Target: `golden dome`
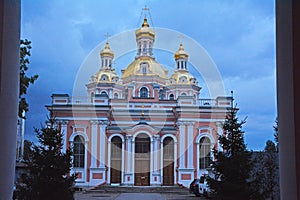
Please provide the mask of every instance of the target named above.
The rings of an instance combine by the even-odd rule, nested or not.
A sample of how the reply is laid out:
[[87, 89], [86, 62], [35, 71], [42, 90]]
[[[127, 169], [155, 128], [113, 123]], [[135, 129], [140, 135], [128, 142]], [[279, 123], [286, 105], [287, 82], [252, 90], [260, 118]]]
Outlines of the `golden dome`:
[[136, 38], [137, 40], [142, 37], [149, 37], [154, 39], [155, 37], [155, 31], [153, 29], [149, 28], [149, 25], [147, 21], [147, 18], [144, 18], [144, 21], [141, 28], [136, 30], [135, 35], [136, 33]]
[[102, 51], [101, 49], [100, 53], [101, 57], [107, 56], [112, 57], [112, 60], [114, 58], [114, 54], [113, 51], [110, 50], [109, 44], [107, 41], [105, 47]]
[[184, 70], [176, 70], [171, 76], [169, 80], [170, 80], [170, 85], [176, 84], [191, 85], [189, 84], [194, 85], [198, 85], [198, 83], [196, 79], [196, 78], [193, 77], [188, 71]]
[[183, 47], [182, 43], [180, 43], [180, 47], [179, 47], [178, 51], [175, 52], [174, 57], [176, 59], [181, 59], [179, 58], [188, 59], [188, 55], [189, 56], [187, 52], [185, 52]]
[[[168, 71], [164, 69], [162, 65], [161, 65], [153, 59], [148, 57], [141, 57], [137, 59], [135, 59], [132, 63], [131, 62], [123, 72], [122, 70], [122, 78], [125, 78], [130, 76], [131, 75], [150, 76], [158, 75], [159, 76], [162, 78], [167, 79], [168, 77], [167, 78]], [[144, 70], [143, 72], [142, 66], [143, 64], [146, 68], [146, 74]]]
[[90, 82], [96, 82], [98, 83], [100, 82], [113, 83], [117, 83], [119, 79], [119, 78], [115, 70], [113, 69], [103, 69], [99, 70], [94, 76], [92, 76], [93, 81], [92, 79]]

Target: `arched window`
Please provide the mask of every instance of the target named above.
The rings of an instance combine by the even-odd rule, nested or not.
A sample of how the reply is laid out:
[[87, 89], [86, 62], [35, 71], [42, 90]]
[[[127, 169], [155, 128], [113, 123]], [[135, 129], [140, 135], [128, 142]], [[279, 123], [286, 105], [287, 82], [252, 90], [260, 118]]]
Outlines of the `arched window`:
[[174, 142], [173, 138], [169, 137], [166, 137], [163, 142], [163, 148], [164, 152], [163, 150], [164, 159], [172, 159], [173, 162], [174, 160], [173, 161], [174, 157]]
[[147, 43], [145, 42], [143, 42], [143, 53], [146, 53], [147, 51]]
[[114, 158], [121, 158], [122, 148], [122, 141], [120, 137], [116, 136], [114, 136], [111, 141], [111, 157]]
[[103, 74], [101, 77], [101, 81], [108, 81], [109, 80], [107, 75]]
[[114, 93], [114, 99], [118, 99], [118, 94], [116, 93]]
[[143, 98], [148, 98], [148, 89], [146, 87], [142, 87], [140, 90], [140, 97]]
[[186, 96], [188, 94], [185, 93], [181, 93], [181, 96]]
[[169, 100], [174, 100], [174, 94], [170, 94], [169, 96]]
[[73, 162], [73, 166], [79, 168], [84, 168], [84, 164], [85, 152], [84, 138], [81, 136], [77, 136], [74, 138], [73, 147], [74, 157]]
[[208, 168], [211, 162], [211, 152], [212, 150], [210, 148], [210, 139], [208, 137], [204, 137], [200, 139], [199, 152], [200, 152], [199, 165], [200, 169], [204, 169]]
[[159, 99], [161, 100], [165, 99], [165, 92], [163, 90], [159, 90]]
[[91, 94], [91, 102], [93, 102], [95, 95], [93, 91]]
[[106, 92], [104, 91], [102, 91], [100, 95], [102, 96], [106, 96], [107, 97], [108, 96]]

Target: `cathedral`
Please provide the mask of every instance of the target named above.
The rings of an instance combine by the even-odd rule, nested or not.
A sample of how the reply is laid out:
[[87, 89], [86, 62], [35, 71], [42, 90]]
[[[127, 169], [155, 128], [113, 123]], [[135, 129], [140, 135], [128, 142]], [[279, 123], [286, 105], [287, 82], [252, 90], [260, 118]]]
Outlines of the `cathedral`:
[[199, 98], [201, 89], [196, 78], [189, 71], [189, 54], [185, 51], [183, 42], [178, 42], [178, 49], [174, 54], [174, 71], [170, 76], [167, 70], [156, 60], [153, 50], [156, 34], [154, 29], [150, 27], [146, 17], [141, 26], [135, 32], [137, 46], [136, 55], [131, 63], [124, 68], [119, 75], [112, 65], [114, 61], [114, 52], [108, 41], [99, 53], [101, 60], [98, 71], [92, 75], [86, 85], [87, 95], [83, 98], [73, 97], [67, 94], [52, 94], [52, 104], [46, 106], [49, 111], [56, 118], [58, 125], [64, 134], [64, 144], [63, 151], [69, 148], [74, 149], [72, 173], [77, 173], [76, 186], [82, 187], [87, 186], [95, 186], [103, 184], [114, 185], [150, 186], [171, 185], [178, 184], [188, 186], [194, 178], [207, 173], [213, 159], [212, 149], [218, 149], [218, 135], [222, 134], [222, 123], [225, 117], [227, 110], [232, 105], [232, 97], [221, 96], [214, 99]]

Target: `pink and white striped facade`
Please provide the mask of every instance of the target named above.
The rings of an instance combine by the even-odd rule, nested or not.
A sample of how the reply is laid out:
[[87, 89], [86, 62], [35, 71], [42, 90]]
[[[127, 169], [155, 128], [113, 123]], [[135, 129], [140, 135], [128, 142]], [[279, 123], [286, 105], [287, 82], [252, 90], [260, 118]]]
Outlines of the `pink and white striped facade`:
[[55, 116], [64, 135], [64, 150], [75, 147], [74, 142], [79, 135], [82, 146], [78, 159], [83, 158], [78, 165], [73, 167], [72, 171], [78, 174], [76, 185], [81, 186], [94, 186], [102, 184], [139, 185], [169, 185], [180, 184], [188, 186], [193, 179], [208, 171], [209, 166], [208, 159], [213, 159], [212, 148], [218, 148], [218, 135], [223, 134], [222, 125], [227, 110], [231, 105], [232, 97], [219, 97], [215, 99], [199, 99], [200, 91], [197, 80], [187, 70], [188, 54], [184, 51], [182, 43], [174, 55], [176, 66], [173, 74], [169, 77], [166, 71], [154, 58], [152, 48], [154, 43], [155, 33], [149, 26], [146, 18], [141, 28], [136, 31], [136, 39], [138, 48], [137, 55], [119, 77], [111, 65], [114, 55], [107, 42], [105, 47], [100, 53], [102, 62], [99, 71], [91, 77], [90, 82], [86, 85], [88, 95], [83, 98], [72, 97], [66, 94], [52, 94], [52, 104], [46, 107]]

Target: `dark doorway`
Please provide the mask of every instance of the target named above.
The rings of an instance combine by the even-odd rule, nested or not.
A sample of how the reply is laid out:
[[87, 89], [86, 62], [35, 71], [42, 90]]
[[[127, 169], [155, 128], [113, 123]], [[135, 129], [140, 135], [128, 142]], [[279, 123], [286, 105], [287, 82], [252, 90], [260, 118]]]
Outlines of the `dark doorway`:
[[122, 141], [120, 137], [116, 136], [114, 136], [111, 141], [111, 168], [110, 173], [111, 183], [121, 183], [122, 161]]
[[139, 186], [149, 186], [150, 184], [150, 138], [145, 134], [140, 134], [136, 137], [135, 142], [135, 170], [134, 185]]
[[163, 185], [174, 185], [174, 140], [170, 137], [166, 137], [163, 142]]

